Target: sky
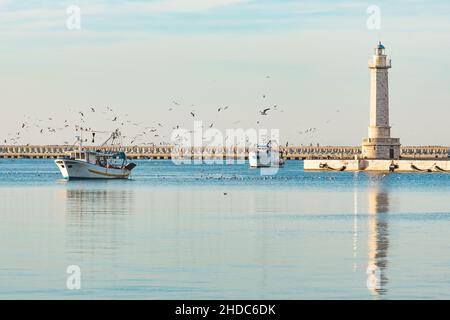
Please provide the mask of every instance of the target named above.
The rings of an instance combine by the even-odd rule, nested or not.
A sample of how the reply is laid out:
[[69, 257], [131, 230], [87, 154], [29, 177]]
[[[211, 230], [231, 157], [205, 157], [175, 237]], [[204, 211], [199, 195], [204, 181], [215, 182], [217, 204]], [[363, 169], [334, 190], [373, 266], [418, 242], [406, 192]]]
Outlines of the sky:
[[[378, 41], [382, 40], [393, 63], [389, 76], [392, 136], [401, 138], [402, 145], [450, 145], [449, 125], [450, 113], [450, 3], [446, 1], [367, 1], [221, 0], [124, 0], [35, 1], [0, 0], [0, 143], [47, 144], [72, 143], [76, 134], [74, 125], [79, 124], [101, 131], [111, 130], [120, 125], [122, 133], [136, 144], [167, 142], [175, 125], [191, 130], [194, 120], [201, 120], [205, 125], [224, 130], [230, 128], [274, 128], [280, 130], [280, 140], [283, 144], [360, 145], [362, 138], [366, 136], [369, 119], [369, 72], [367, 64]], [[74, 23], [72, 5], [80, 9], [79, 29]], [[259, 111], [269, 107], [268, 117], [259, 115]], [[158, 138], [149, 132], [150, 128], [157, 128]], [[373, 6], [379, 9], [379, 15], [374, 15]]]

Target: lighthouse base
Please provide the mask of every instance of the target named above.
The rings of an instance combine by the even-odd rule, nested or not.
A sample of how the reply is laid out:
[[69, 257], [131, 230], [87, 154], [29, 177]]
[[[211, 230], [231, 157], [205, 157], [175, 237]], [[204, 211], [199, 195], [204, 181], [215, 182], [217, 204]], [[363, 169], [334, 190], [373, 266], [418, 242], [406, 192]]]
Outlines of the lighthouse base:
[[437, 173], [450, 173], [450, 160], [413, 160], [403, 159], [399, 160], [373, 159], [338, 160], [337, 160], [321, 159], [315, 160], [304, 160], [304, 171], [348, 171], [353, 172], [357, 171], [374, 172], [392, 172]]
[[399, 138], [369, 138], [363, 139], [362, 148], [362, 157], [366, 159], [400, 159], [400, 146], [401, 146]]

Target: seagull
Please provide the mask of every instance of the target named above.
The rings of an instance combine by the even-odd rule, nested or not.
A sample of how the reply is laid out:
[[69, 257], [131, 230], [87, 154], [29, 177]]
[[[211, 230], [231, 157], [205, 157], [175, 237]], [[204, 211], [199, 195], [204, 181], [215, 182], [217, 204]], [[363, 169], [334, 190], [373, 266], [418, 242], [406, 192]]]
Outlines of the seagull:
[[92, 107], [90, 107], [91, 111], [94, 112], [95, 112], [95, 109]]
[[84, 113], [80, 111], [79, 114], [83, 117], [84, 117]]
[[195, 117], [195, 114], [192, 112], [189, 113], [193, 116], [191, 117]]
[[117, 117], [116, 117], [111, 121], [116, 121], [117, 119]]
[[267, 108], [265, 109], [261, 111], [260, 110], [260, 115], [267, 115], [267, 113], [270, 109], [271, 108]]

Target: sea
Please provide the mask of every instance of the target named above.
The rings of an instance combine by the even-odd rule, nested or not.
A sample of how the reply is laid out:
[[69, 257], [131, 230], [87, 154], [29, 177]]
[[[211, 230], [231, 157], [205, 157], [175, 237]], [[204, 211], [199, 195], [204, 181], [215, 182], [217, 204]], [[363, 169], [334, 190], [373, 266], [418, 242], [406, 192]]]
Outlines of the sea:
[[303, 172], [303, 161], [287, 161], [284, 167], [269, 173], [249, 168], [248, 163], [194, 163], [176, 164], [169, 160], [136, 160], [137, 166], [129, 180], [63, 180], [52, 159], [0, 159], [0, 299], [342, 299], [450, 299], [450, 175], [443, 173], [405, 173], [377, 174], [342, 172]]

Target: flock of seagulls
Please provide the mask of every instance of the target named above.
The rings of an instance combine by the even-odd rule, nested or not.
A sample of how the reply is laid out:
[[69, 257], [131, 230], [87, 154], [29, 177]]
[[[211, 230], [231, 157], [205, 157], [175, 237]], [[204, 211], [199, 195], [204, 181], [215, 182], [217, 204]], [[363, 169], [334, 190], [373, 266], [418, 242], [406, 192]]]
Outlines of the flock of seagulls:
[[[25, 120], [20, 123], [18, 130], [14, 133], [10, 133], [7, 138], [3, 139], [4, 144], [23, 145], [23, 136], [32, 129], [36, 128], [40, 135], [49, 134], [55, 134], [66, 129], [78, 132], [85, 132], [93, 137], [90, 139], [84, 138], [84, 142], [95, 142], [96, 133], [103, 132], [92, 129], [94, 124], [89, 120], [93, 116], [98, 116], [103, 115], [103, 121], [106, 121], [107, 128], [112, 128], [123, 127], [123, 132], [135, 131], [132, 136], [121, 136], [128, 141], [130, 145], [155, 145], [155, 141], [160, 141], [158, 145], [169, 145], [174, 142], [167, 141], [170, 136], [170, 129], [175, 130], [182, 127], [181, 123], [169, 124], [153, 121], [151, 125], [130, 119], [128, 114], [121, 115], [108, 106], [102, 110], [94, 106], [90, 106], [84, 110], [74, 110], [78, 116], [77, 121], [71, 121], [67, 119], [60, 122], [53, 116], [43, 119], [39, 118], [33, 119], [29, 116], [24, 116]], [[182, 117], [182, 113], [186, 113], [186, 121], [193, 118], [197, 119], [198, 115], [194, 103], [188, 108], [177, 100], [172, 100], [167, 112], [181, 112], [180, 117], [176, 117], [179, 121], [183, 121]], [[257, 115], [261, 117], [256, 120], [256, 124], [259, 125], [262, 119], [266, 119], [275, 112], [285, 112], [276, 105], [268, 105], [257, 111]], [[216, 108], [216, 120], [222, 114], [231, 110], [230, 106], [223, 105]], [[312, 127], [296, 132], [300, 135], [303, 135], [316, 133], [319, 129], [316, 127]], [[269, 99], [269, 96], [265, 93], [260, 96], [266, 103]], [[211, 121], [206, 127], [211, 128], [215, 127], [215, 122]], [[181, 141], [186, 138], [178, 135], [175, 140]], [[236, 120], [231, 123], [234, 125], [241, 123], [241, 120]], [[329, 124], [330, 120], [326, 120], [325, 124]], [[266, 79], [272, 78], [267, 74]], [[65, 140], [63, 144], [69, 144]], [[130, 130], [133, 126], [135, 130]], [[289, 146], [288, 141], [285, 146]], [[338, 109], [336, 113], [341, 112]], [[96, 125], [99, 125], [96, 120]]]

